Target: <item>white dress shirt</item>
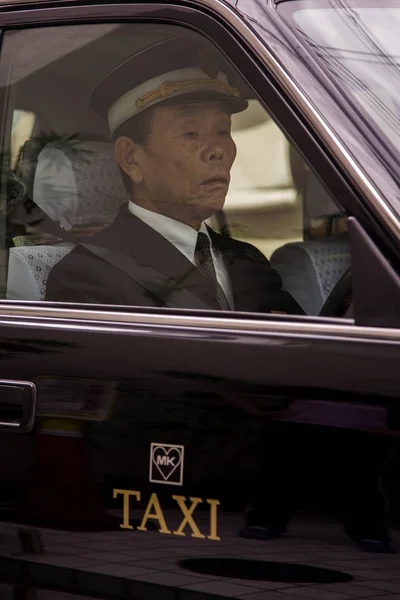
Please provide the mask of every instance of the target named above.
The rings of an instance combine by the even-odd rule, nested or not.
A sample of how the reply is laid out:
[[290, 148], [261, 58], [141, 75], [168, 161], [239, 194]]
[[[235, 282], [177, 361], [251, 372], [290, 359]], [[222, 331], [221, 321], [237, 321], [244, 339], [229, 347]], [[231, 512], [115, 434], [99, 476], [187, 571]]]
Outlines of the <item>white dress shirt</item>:
[[197, 237], [199, 232], [204, 233], [210, 240], [211, 253], [216, 273], [217, 280], [225, 294], [230, 307], [234, 308], [232, 291], [228, 273], [226, 269], [222, 255], [213, 245], [204, 221], [198, 231], [185, 224], [163, 215], [148, 210], [135, 204], [135, 203], [129, 200], [129, 208], [130, 212], [140, 219], [170, 242], [192, 263], [196, 266], [195, 257], [195, 250], [197, 242]]

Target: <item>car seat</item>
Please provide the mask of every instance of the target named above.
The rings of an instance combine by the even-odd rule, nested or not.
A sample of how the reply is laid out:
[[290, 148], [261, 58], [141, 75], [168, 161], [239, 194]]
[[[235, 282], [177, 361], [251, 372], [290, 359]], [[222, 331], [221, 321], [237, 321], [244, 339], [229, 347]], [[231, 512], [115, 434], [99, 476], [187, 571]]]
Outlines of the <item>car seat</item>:
[[[113, 221], [120, 207], [128, 199], [114, 154], [114, 148], [112, 142], [66, 140], [47, 144], [39, 154], [33, 182], [33, 200], [51, 220], [67, 231], [79, 227], [107, 226]], [[71, 251], [75, 245], [65, 242], [52, 245], [38, 245], [14, 247], [10, 249], [7, 285], [7, 299], [44, 300], [48, 274], [55, 264]]]
[[[308, 315], [318, 315], [328, 297], [339, 280], [351, 265], [350, 247], [347, 233], [336, 234], [322, 239], [288, 243], [274, 251], [270, 259], [271, 266], [280, 274], [283, 282], [283, 288], [289, 292]], [[321, 218], [331, 220], [344, 215], [342, 211], [333, 201], [325, 189], [313, 173], [309, 172], [304, 188], [304, 196], [303, 201], [306, 214], [309, 218], [316, 219]]]

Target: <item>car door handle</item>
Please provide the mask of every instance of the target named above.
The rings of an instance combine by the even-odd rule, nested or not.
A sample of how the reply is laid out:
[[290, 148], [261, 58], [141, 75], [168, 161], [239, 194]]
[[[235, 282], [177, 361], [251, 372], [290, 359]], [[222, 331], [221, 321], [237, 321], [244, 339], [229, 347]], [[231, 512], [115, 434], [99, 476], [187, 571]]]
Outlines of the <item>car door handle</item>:
[[17, 433], [20, 432], [28, 432], [32, 430], [35, 418], [36, 400], [36, 387], [34, 383], [26, 381], [4, 380], [0, 380], [0, 430], [12, 431]]

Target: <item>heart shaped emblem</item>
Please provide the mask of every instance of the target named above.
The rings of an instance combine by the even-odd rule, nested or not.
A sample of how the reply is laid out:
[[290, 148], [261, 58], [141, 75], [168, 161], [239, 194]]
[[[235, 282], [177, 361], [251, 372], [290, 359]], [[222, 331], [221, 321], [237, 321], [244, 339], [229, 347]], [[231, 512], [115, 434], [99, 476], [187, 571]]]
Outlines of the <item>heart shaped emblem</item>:
[[168, 481], [168, 480], [180, 465], [182, 460], [182, 452], [178, 447], [158, 446], [153, 447], [152, 459], [155, 466], [161, 475], [164, 481]]

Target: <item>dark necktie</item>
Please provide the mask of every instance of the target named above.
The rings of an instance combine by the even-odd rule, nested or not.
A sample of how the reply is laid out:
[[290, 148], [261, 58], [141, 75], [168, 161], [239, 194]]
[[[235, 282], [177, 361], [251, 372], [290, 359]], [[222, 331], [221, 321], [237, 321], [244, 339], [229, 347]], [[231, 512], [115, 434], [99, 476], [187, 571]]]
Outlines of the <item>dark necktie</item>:
[[199, 233], [195, 250], [195, 259], [198, 270], [207, 278], [210, 284], [214, 295], [222, 310], [230, 310], [229, 304], [222, 288], [218, 282], [214, 265], [211, 253], [210, 240], [208, 236], [203, 233]]

